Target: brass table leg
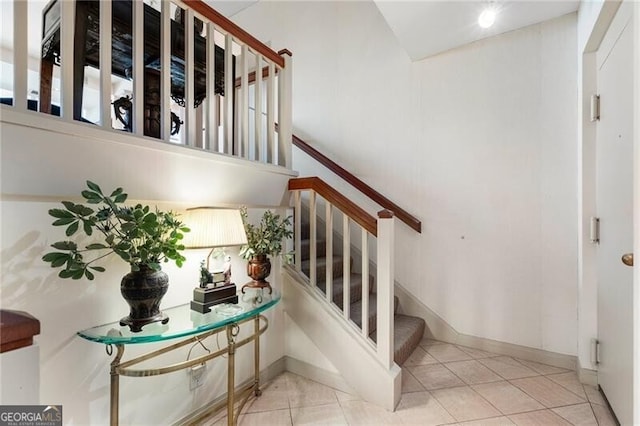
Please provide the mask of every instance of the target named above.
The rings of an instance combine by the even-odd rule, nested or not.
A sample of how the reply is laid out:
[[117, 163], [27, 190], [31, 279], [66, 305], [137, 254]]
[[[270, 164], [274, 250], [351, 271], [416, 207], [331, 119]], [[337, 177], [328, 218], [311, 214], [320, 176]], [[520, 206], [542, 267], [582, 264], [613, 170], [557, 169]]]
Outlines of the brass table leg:
[[[117, 426], [119, 422], [119, 374], [117, 370], [124, 352], [124, 344], [116, 344], [117, 351], [116, 355], [111, 363], [110, 376], [111, 374], [110, 385], [110, 426]], [[111, 345], [107, 345], [107, 354], [112, 355], [112, 349]]]
[[226, 331], [228, 343], [228, 375], [227, 398], [227, 426], [236, 426], [239, 415], [236, 415], [234, 408], [235, 400], [234, 402], [235, 390], [235, 346], [235, 339], [239, 332], [239, 328], [238, 324], [231, 324], [226, 326]]
[[254, 377], [254, 395], [257, 397], [261, 396], [260, 383], [260, 320], [259, 316], [256, 316], [254, 322]]

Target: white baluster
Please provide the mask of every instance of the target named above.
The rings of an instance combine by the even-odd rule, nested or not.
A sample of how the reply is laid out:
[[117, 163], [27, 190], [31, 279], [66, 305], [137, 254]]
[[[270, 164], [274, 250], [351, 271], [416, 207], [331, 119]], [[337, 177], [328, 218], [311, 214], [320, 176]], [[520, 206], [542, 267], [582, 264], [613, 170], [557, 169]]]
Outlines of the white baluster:
[[316, 191], [310, 191], [309, 207], [310, 237], [309, 250], [310, 270], [309, 274], [310, 284], [314, 289], [317, 284], [317, 246], [316, 248], [317, 240], [317, 223], [316, 200]]
[[248, 47], [246, 44], [242, 44], [240, 61], [241, 75], [241, 83], [239, 91], [240, 125], [241, 138], [239, 155], [244, 158], [250, 159], [249, 150], [249, 86], [248, 82], [249, 54]]
[[350, 236], [350, 218], [345, 214], [343, 214], [343, 316], [346, 321], [350, 321], [350, 277], [351, 273], [350, 256], [351, 249]]
[[28, 71], [28, 2], [20, 0], [13, 1], [13, 52], [14, 56], [13, 79], [14, 88], [13, 101], [13, 106], [20, 111], [27, 111]]
[[184, 86], [185, 116], [186, 146], [198, 146], [197, 142], [200, 138], [195, 133], [201, 134], [201, 128], [196, 131], [196, 113], [194, 105], [195, 97], [194, 65], [195, 61], [194, 53], [195, 43], [194, 18], [194, 13], [192, 9], [188, 8], [184, 12], [185, 40], [185, 77]]
[[171, 20], [170, 11], [171, 3], [168, 1], [161, 1], [161, 22], [160, 45], [160, 62], [161, 66], [160, 75], [160, 95], [161, 103], [160, 114], [161, 130], [160, 137], [166, 142], [170, 142], [171, 132], [171, 56]]
[[295, 257], [295, 268], [300, 274], [301, 270], [301, 208], [302, 207], [301, 200], [301, 191], [294, 191], [294, 228], [295, 248], [296, 252]]
[[235, 88], [235, 84], [233, 76], [233, 38], [231, 34], [226, 34], [225, 41], [225, 69], [224, 116], [224, 153], [231, 155], [233, 154], [233, 99]]
[[215, 152], [219, 152], [218, 137], [218, 100], [215, 91], [216, 71], [215, 50], [215, 27], [213, 23], [208, 23], [207, 27], [206, 54], [207, 52], [206, 67], [208, 71], [206, 74], [207, 83], [206, 108], [207, 112], [206, 121], [206, 135], [205, 148]]
[[361, 264], [362, 284], [362, 334], [365, 339], [367, 339], [369, 335], [369, 319], [368, 321], [369, 313], [369, 260], [368, 237], [368, 233], [365, 228], [361, 228], [362, 237], [361, 246], [361, 258], [362, 266]]
[[60, 4], [61, 11], [60, 32], [60, 57], [62, 58], [60, 66], [61, 84], [60, 90], [61, 98], [61, 117], [66, 121], [73, 121], [73, 109], [74, 85], [73, 76], [74, 56], [73, 52], [74, 44], [75, 16], [75, 2], [67, 1], [62, 1]]
[[275, 164], [275, 157], [277, 150], [277, 141], [275, 137], [275, 114], [276, 110], [275, 105], [275, 90], [276, 68], [273, 62], [269, 61], [268, 68], [268, 76], [266, 93], [267, 103], [267, 145], [266, 162], [268, 163]]
[[133, 114], [132, 130], [134, 134], [140, 135], [144, 134], [144, 62], [143, 58], [144, 50], [144, 6], [143, 2], [132, 2], [133, 12], [133, 47], [132, 51], [133, 85]]
[[111, 74], [112, 52], [111, 46], [112, 44], [112, 0], [102, 0], [99, 5], [99, 20], [100, 26], [99, 31], [100, 43], [102, 47], [100, 49], [100, 70], [100, 125], [105, 129], [112, 130], [111, 117]]
[[254, 90], [255, 136], [254, 134], [255, 158], [257, 161], [264, 162], [265, 152], [262, 142], [262, 92], [263, 88], [262, 67], [263, 58], [261, 54], [256, 53], [255, 81]]
[[333, 205], [328, 201], [326, 201], [325, 216], [325, 224], [326, 258], [327, 259], [326, 266], [326, 297], [327, 303], [331, 304], [333, 300], [333, 262], [328, 260], [333, 260]]

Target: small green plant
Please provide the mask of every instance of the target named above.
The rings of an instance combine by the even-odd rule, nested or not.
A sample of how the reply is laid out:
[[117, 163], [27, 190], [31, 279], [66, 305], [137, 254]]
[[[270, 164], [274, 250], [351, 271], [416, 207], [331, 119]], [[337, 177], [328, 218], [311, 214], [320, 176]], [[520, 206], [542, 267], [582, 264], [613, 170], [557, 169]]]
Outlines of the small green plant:
[[[105, 272], [104, 267], [94, 265], [94, 263], [114, 253], [131, 266], [132, 271], [138, 271], [143, 265], [157, 271], [161, 269], [161, 263], [171, 260], [180, 268], [186, 259], [180, 252], [186, 248], [181, 242], [184, 233], [190, 231], [177, 218], [177, 214], [170, 211], [164, 212], [139, 204], [130, 207], [122, 205], [129, 196], [119, 187], [106, 197], [99, 186], [91, 181], [87, 181], [87, 189], [81, 193], [88, 204], [101, 205], [98, 209], [68, 201], [61, 201], [65, 209], [50, 209], [48, 214], [56, 219], [51, 225], [58, 226], [66, 226], [66, 236], [71, 237], [79, 231], [90, 237], [97, 231], [104, 241], [91, 243], [82, 248], [74, 241], [59, 241], [50, 246], [58, 251], [46, 253], [41, 260], [51, 264], [53, 268], [63, 267], [58, 276], [62, 278], [71, 278], [77, 280], [85, 277], [90, 280], [94, 280], [94, 272]], [[90, 252], [101, 252], [94, 259], [86, 260], [85, 255]]]
[[[247, 237], [247, 244], [241, 247], [239, 254], [242, 258], [249, 259], [254, 256], [263, 255], [269, 255], [276, 256], [281, 254], [283, 250], [283, 241], [292, 237], [293, 233], [291, 229], [291, 216], [282, 218], [280, 215], [274, 213], [269, 210], [265, 211], [258, 225], [254, 225], [248, 222], [248, 216], [246, 206], [241, 209], [241, 214]], [[291, 257], [288, 253], [285, 258]]]

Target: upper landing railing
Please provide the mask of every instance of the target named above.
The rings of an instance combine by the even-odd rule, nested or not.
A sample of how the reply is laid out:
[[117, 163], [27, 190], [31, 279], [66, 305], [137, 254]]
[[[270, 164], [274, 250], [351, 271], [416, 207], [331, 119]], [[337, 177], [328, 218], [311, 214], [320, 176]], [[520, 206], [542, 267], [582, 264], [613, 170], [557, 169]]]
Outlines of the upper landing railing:
[[[37, 14], [32, 10], [42, 4], [23, 0], [3, 4], [3, 21], [13, 20], [13, 32], [3, 33], [3, 50], [13, 62], [13, 79], [9, 97], [4, 90], [1, 101], [19, 111], [36, 111], [60, 116], [61, 121], [89, 123], [109, 131], [127, 131], [134, 134], [252, 160], [291, 168], [291, 53], [286, 50], [275, 52], [200, 0], [80, 0], [76, 1], [52, 0]], [[29, 17], [42, 16], [42, 22], [29, 22]], [[36, 74], [37, 87], [29, 86]]]

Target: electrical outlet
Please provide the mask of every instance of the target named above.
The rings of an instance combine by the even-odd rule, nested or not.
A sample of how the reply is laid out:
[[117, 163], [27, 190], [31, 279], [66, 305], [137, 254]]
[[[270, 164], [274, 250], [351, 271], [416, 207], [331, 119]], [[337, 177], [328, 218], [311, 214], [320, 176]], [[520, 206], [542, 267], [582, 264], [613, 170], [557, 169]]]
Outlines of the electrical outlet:
[[203, 384], [204, 375], [206, 368], [206, 364], [204, 363], [192, 367], [190, 370], [188, 370], [190, 377], [190, 390], [192, 391]]

